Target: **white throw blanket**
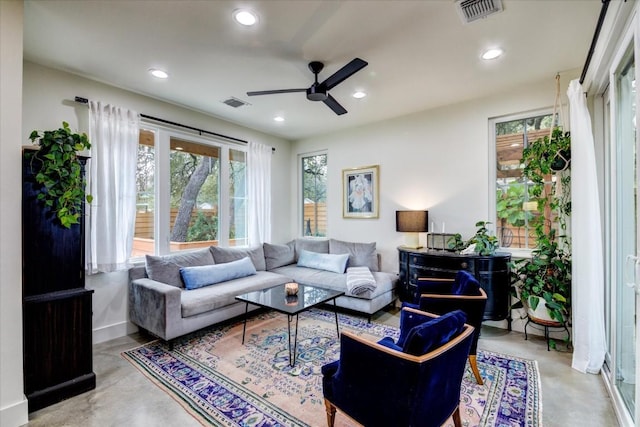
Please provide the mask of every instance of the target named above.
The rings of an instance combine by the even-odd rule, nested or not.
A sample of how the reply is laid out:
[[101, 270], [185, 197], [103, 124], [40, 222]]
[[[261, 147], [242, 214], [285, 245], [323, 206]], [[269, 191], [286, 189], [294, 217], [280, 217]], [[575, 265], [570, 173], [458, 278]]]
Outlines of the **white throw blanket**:
[[346, 272], [347, 276], [346, 278], [347, 294], [362, 296], [367, 292], [372, 293], [376, 288], [376, 281], [368, 267], [349, 267]]

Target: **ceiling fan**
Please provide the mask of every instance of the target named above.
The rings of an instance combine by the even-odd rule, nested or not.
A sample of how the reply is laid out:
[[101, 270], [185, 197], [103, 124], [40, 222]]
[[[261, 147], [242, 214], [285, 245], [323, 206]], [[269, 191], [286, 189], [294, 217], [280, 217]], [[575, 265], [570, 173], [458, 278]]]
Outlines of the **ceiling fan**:
[[369, 64], [360, 58], [355, 58], [321, 83], [318, 82], [318, 74], [324, 67], [324, 63], [317, 61], [313, 61], [308, 64], [309, 68], [314, 75], [316, 81], [308, 88], [271, 90], [247, 92], [247, 96], [251, 96], [300, 92], [306, 92], [307, 99], [313, 101], [322, 101], [338, 115], [346, 114], [348, 111], [327, 92]]

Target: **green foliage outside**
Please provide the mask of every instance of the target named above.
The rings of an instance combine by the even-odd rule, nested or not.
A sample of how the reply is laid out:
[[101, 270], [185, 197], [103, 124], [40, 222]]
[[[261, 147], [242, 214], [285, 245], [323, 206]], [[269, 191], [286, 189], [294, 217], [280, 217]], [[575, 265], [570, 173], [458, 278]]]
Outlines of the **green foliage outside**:
[[303, 229], [303, 235], [322, 236], [326, 236], [326, 230], [320, 229], [319, 224], [319, 219], [318, 204], [326, 201], [327, 177], [327, 154], [321, 154], [302, 158], [303, 180], [303, 201], [310, 201], [314, 203], [314, 220], [312, 228], [310, 218], [304, 218]]

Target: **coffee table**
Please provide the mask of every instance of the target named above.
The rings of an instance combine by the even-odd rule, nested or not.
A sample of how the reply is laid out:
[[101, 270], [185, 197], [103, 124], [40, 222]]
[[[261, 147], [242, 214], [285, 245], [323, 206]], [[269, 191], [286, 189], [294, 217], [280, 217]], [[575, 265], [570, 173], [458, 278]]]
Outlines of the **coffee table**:
[[[287, 296], [284, 284], [258, 291], [251, 292], [236, 296], [235, 299], [246, 303], [243, 329], [242, 343], [244, 343], [249, 304], [265, 307], [287, 315], [288, 319], [289, 367], [295, 366], [297, 350], [298, 314], [311, 308], [327, 302], [333, 300], [336, 329], [339, 338], [339, 328], [336, 307], [336, 298], [345, 294], [344, 292], [306, 285], [299, 284], [298, 292], [296, 296]], [[295, 327], [293, 345], [293, 351], [291, 340], [291, 323], [295, 315]]]

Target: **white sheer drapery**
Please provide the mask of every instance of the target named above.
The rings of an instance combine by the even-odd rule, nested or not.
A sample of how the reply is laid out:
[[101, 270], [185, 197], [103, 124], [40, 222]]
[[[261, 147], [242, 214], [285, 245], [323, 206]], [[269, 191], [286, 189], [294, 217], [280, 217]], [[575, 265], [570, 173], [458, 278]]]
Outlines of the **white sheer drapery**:
[[578, 80], [572, 80], [567, 91], [570, 108], [571, 140], [571, 188], [572, 216], [571, 220], [572, 240], [572, 302], [573, 324], [573, 354], [572, 367], [581, 372], [597, 374], [603, 365], [606, 348], [604, 320], [604, 300], [603, 246], [602, 241], [600, 210], [594, 144], [590, 117], [582, 87]]
[[254, 246], [271, 241], [271, 163], [272, 151], [271, 147], [249, 141], [249, 150], [247, 159], [248, 197], [248, 231], [249, 245]]
[[126, 268], [131, 252], [135, 223], [137, 150], [139, 135], [139, 117], [137, 112], [97, 102], [89, 101], [90, 125], [89, 138], [92, 145], [88, 179], [89, 193], [94, 197], [90, 207], [89, 227], [87, 233], [87, 255], [86, 263], [89, 274]]

